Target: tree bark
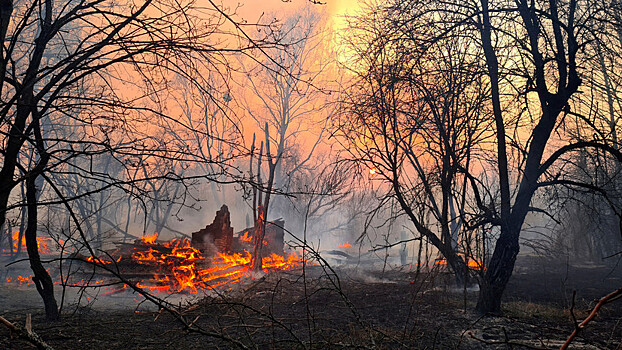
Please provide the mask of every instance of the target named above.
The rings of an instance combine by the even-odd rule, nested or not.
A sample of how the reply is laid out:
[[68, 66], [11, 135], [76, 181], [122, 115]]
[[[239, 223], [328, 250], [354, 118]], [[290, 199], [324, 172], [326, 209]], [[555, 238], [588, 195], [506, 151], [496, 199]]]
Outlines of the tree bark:
[[253, 239], [254, 237], [253, 253], [251, 259], [251, 267], [252, 271], [260, 271], [262, 268], [263, 255], [262, 250], [263, 246], [263, 242], [265, 235], [265, 212], [264, 208], [261, 204], [258, 209], [258, 216], [255, 222], [254, 227], [254, 232]]
[[33, 280], [37, 289], [43, 300], [46, 314], [46, 320], [53, 321], [60, 319], [57, 303], [54, 296], [53, 286], [53, 282], [49, 274], [46, 270], [41, 261], [37, 243], [37, 213], [38, 215], [36, 195], [37, 190], [35, 185], [36, 175], [30, 175], [26, 181], [26, 191], [28, 214], [27, 226], [25, 235], [26, 241], [26, 245], [31, 268], [34, 274]]
[[516, 259], [519, 252], [519, 242], [518, 238], [522, 221], [520, 225], [513, 225], [515, 232], [502, 232], [495, 246], [495, 252], [489, 262], [488, 267], [483, 277], [480, 281], [480, 290], [476, 307], [477, 311], [483, 314], [501, 314], [501, 302], [504, 291], [512, 275]]
[[[262, 253], [268, 213], [275, 175], [275, 169], [281, 158], [282, 153], [277, 153], [274, 158], [270, 151], [270, 140], [268, 123], [266, 122], [264, 127], [265, 147], [269, 173], [265, 189], [259, 188], [254, 193], [254, 198], [253, 202], [256, 206], [254, 232], [254, 243], [253, 254], [251, 258], [251, 267], [253, 271], [260, 271], [262, 267], [263, 256]], [[257, 164], [257, 183], [262, 184], [261, 177], [262, 153], [264, 143], [262, 142]], [[262, 200], [262, 192], [264, 192], [263, 201]], [[253, 149], [255, 139], [253, 137]], [[251, 163], [252, 165], [252, 156]], [[252, 167], [251, 172], [252, 175]]]

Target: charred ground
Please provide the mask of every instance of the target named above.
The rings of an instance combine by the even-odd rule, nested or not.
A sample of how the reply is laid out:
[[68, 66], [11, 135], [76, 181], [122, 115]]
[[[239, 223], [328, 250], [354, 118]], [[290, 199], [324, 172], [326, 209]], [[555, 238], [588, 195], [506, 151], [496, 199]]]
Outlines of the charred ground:
[[[476, 291], [455, 289], [447, 275], [439, 271], [422, 274], [407, 270], [361, 273], [361, 269], [345, 268], [338, 270], [339, 280], [315, 266], [308, 268], [305, 281], [297, 272], [280, 272], [269, 274], [237, 289], [206, 297], [196, 303], [181, 306], [184, 318], [212, 336], [188, 332], [171, 316], [164, 312], [139, 311], [134, 307], [98, 306], [99, 301], [92, 307], [66, 308], [62, 320], [57, 323], [46, 323], [36, 297], [30, 301], [22, 290], [3, 288], [0, 297], [3, 316], [17, 323], [23, 323], [26, 313], [33, 313], [33, 329], [56, 349], [178, 349], [233, 348], [245, 346], [252, 348], [412, 348], [416, 349], [447, 348], [558, 348], [574, 328], [571, 308], [579, 321], [585, 317], [598, 298], [620, 286], [622, 279], [620, 270], [601, 265], [577, 266], [565, 261], [534, 257], [522, 257], [505, 296], [504, 315], [499, 317], [483, 317], [473, 312]], [[622, 345], [622, 308], [616, 302], [605, 306], [596, 319], [580, 335], [572, 345], [578, 349], [619, 349]], [[13, 349], [35, 348], [1, 328], [0, 333], [0, 348]]]

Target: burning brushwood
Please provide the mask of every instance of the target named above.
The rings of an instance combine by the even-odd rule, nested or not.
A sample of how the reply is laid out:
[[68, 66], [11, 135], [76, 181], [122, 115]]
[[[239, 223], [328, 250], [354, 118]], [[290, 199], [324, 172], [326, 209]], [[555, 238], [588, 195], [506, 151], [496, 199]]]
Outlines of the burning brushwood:
[[[154, 291], [176, 293], [180, 292], [194, 294], [201, 290], [206, 290], [229, 284], [235, 284], [249, 272], [252, 259], [251, 252], [254, 246], [253, 228], [246, 229], [234, 236], [230, 221], [230, 212], [224, 204], [217, 212], [214, 221], [203, 229], [192, 234], [192, 239], [178, 238], [167, 241], [158, 241], [158, 234], [147, 235], [131, 243], [117, 243], [118, 249], [105, 256], [95, 257], [87, 257], [75, 254], [74, 258], [96, 266], [114, 266], [115, 270], [123, 275], [139, 281], [135, 282], [137, 286]], [[266, 273], [270, 270], [284, 270], [299, 266], [300, 260], [297, 255], [284, 253], [284, 220], [267, 223], [263, 243], [265, 255], [261, 261], [261, 267]], [[105, 274], [104, 268], [100, 273]]]

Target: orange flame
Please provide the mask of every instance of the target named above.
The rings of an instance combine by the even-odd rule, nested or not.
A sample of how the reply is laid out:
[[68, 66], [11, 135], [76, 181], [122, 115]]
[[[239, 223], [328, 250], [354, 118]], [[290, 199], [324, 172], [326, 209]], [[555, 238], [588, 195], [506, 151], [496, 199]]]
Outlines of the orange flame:
[[[104, 260], [97, 257], [90, 256], [86, 258], [86, 261], [98, 264], [105, 265], [111, 264], [113, 263], [113, 261]], [[120, 261], [122, 257], [118, 257], [114, 262], [116, 262], [116, 263], [120, 262]]]
[[249, 235], [249, 231], [247, 231], [243, 233], [245, 234], [239, 237], [240, 241], [247, 242], [251, 243], [250, 242], [252, 241], [253, 237], [252, 235]]
[[[474, 269], [479, 270], [484, 269], [485, 271], [485, 268], [481, 262], [476, 259], [472, 257], [469, 257], [467, 264], [468, 267]], [[443, 265], [441, 266], [447, 265], [447, 261], [444, 259], [440, 259], [435, 262], [436, 265]]]
[[[249, 234], [249, 231], [245, 231], [244, 234], [245, 235], [239, 236], [239, 240], [242, 242], [248, 243], [252, 243], [253, 239], [254, 236]], [[263, 240], [262, 243], [263, 245], [267, 245], [268, 244], [266, 240]]]
[[[37, 246], [40, 254], [50, 254], [51, 252], [48, 243], [51, 238], [49, 237], [37, 237]], [[13, 252], [17, 252], [19, 244], [19, 238], [21, 232], [17, 231], [12, 234], [13, 246]], [[21, 240], [21, 246], [23, 250], [26, 246], [26, 239], [24, 235]]]
[[295, 255], [288, 255], [287, 259], [282, 256], [272, 253], [269, 257], [263, 258], [262, 263], [263, 268], [266, 273], [270, 268], [281, 269], [285, 267], [294, 266], [300, 266], [301, 262], [299, 257]]
[[470, 259], [472, 260], [469, 260], [467, 266], [473, 268], [477, 269], [481, 269], [483, 268], [482, 263], [474, 259]]
[[[199, 289], [210, 289], [226, 284], [233, 284], [238, 282], [248, 271], [251, 260], [251, 254], [245, 250], [241, 253], [234, 253], [230, 254], [218, 253], [211, 259], [205, 258], [200, 251], [191, 246], [189, 239], [176, 239], [160, 244], [151, 244], [147, 250], [141, 251], [135, 251], [132, 255], [132, 259], [139, 264], [150, 265], [158, 268], [158, 272], [154, 274], [152, 281], [157, 285], [151, 285], [147, 282], [140, 282], [137, 286], [160, 292], [187, 292], [191, 294], [197, 293]], [[264, 272], [270, 269], [289, 269], [300, 265], [300, 260], [296, 255], [291, 255], [286, 258], [276, 254], [272, 254], [262, 260]], [[247, 234], [245, 239], [250, 239]]]
[[[225, 285], [232, 285], [240, 282], [243, 277], [247, 276], [250, 270], [251, 254], [246, 250], [240, 253], [216, 253], [214, 257], [207, 258], [198, 250], [191, 246], [189, 239], [174, 239], [168, 242], [158, 243], [154, 239], [158, 236], [156, 234], [140, 239], [148, 246], [135, 245], [134, 250], [130, 255], [130, 260], [138, 264], [151, 266], [154, 270], [151, 279], [136, 282], [136, 286], [153, 292], [176, 293], [181, 292], [196, 294], [200, 290], [206, 290]], [[301, 259], [295, 254], [284, 256], [272, 254], [262, 259], [262, 269], [266, 272], [273, 270], [283, 270], [295, 268], [301, 265]], [[78, 280], [74, 282], [64, 281], [65, 285], [72, 287], [82, 287], [87, 286], [108, 288], [103, 280], [90, 281]], [[108, 265], [120, 261], [122, 257], [117, 258], [89, 256], [84, 258], [88, 262], [101, 265]], [[5, 277], [8, 283], [23, 285], [29, 285], [33, 283], [31, 277], [16, 276], [18, 277]], [[128, 289], [127, 284], [120, 286], [114, 286], [103, 294], [118, 293]], [[55, 284], [62, 283], [56, 280]]]
[[139, 239], [144, 243], [149, 244], [154, 244], [156, 240], [158, 237], [158, 233], [156, 232], [152, 235], [145, 235]]
[[348, 242], [347, 242], [343, 244], [339, 244], [338, 247], [352, 247], [352, 245]]
[[32, 279], [32, 275], [30, 275], [26, 277], [24, 276], [18, 275], [16, 278], [6, 277], [6, 282], [8, 283], [12, 283], [22, 285], [29, 285], [33, 283]]

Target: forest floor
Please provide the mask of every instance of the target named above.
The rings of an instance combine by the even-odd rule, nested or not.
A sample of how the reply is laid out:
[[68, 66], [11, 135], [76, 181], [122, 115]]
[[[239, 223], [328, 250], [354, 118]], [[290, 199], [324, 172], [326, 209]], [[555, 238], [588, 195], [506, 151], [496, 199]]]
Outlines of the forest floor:
[[[192, 303], [180, 304], [178, 309], [197, 332], [186, 330], [175, 317], [138, 302], [140, 296], [132, 295], [125, 299], [100, 300], [87, 307], [64, 307], [62, 321], [46, 324], [35, 290], [0, 287], [0, 315], [22, 325], [27, 313], [32, 313], [34, 331], [55, 349], [206, 349], [253, 348], [304, 349], [370, 348], [389, 349], [557, 349], [574, 329], [573, 312], [578, 322], [586, 317], [599, 298], [622, 286], [622, 271], [599, 265], [580, 265], [539, 257], [521, 257], [505, 295], [502, 316], [480, 316], [473, 311], [477, 297], [476, 289], [456, 289], [447, 275], [440, 272], [421, 274], [408, 270], [375, 271], [363, 274], [359, 268], [338, 268], [339, 281], [316, 266], [308, 269], [304, 280], [296, 271], [272, 273], [219, 295], [204, 296]], [[584, 329], [573, 343], [571, 349], [622, 349], [622, 299], [604, 306], [597, 318]], [[5, 328], [0, 327], [0, 349], [35, 349], [30, 344], [15, 337]]]

